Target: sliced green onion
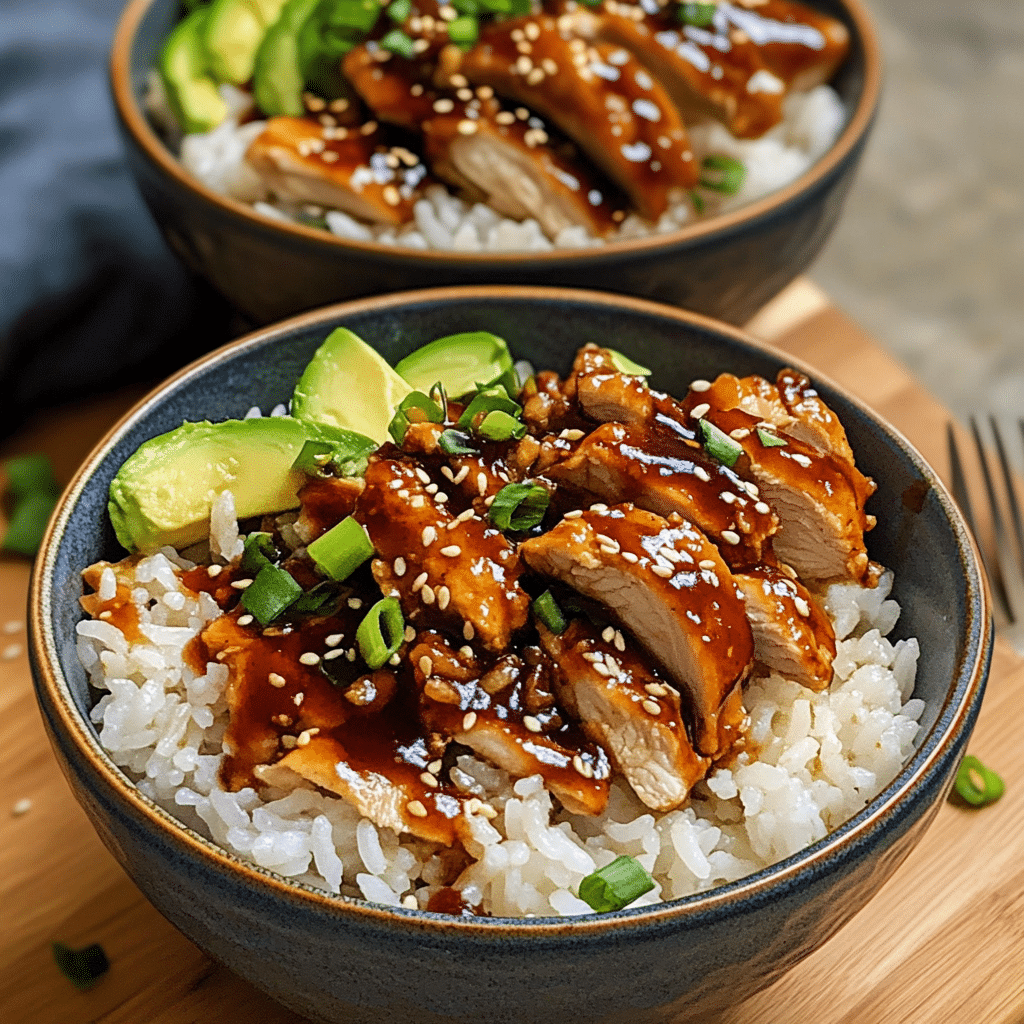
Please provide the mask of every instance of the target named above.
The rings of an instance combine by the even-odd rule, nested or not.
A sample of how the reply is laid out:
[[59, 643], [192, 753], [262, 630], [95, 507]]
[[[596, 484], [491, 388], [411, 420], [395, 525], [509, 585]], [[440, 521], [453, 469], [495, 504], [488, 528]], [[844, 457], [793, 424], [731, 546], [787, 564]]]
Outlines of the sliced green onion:
[[445, 417], [443, 408], [429, 396], [419, 391], [412, 391], [400, 403], [388, 427], [389, 432], [396, 444], [401, 444], [410, 425], [414, 423], [425, 422], [442, 423]]
[[304, 444], [292, 467], [292, 468], [314, 475], [322, 470], [331, 461], [331, 457], [334, 447], [331, 442], [319, 440], [308, 440]]
[[397, 24], [402, 24], [408, 19], [411, 13], [411, 0], [394, 0], [388, 6], [386, 10], [390, 19]]
[[306, 615], [325, 615], [333, 612], [332, 605], [340, 599], [340, 589], [334, 581], [323, 581], [301, 595], [291, 606], [292, 613]]
[[398, 599], [393, 597], [387, 597], [373, 605], [358, 627], [356, 634], [356, 643], [365, 662], [372, 669], [380, 668], [397, 652], [404, 638], [404, 621]]
[[731, 157], [719, 154], [713, 154], [704, 158], [701, 167], [700, 185], [706, 188], [727, 195], [735, 195], [743, 185], [747, 171], [741, 162]]
[[295, 602], [303, 593], [301, 585], [285, 570], [268, 562], [258, 573], [252, 583], [242, 592], [241, 603], [246, 610], [255, 616], [262, 626], [267, 626]]
[[542, 521], [550, 500], [550, 493], [542, 484], [524, 483], [509, 483], [498, 491], [488, 511], [489, 518], [499, 529], [519, 531], [531, 529]]
[[470, 435], [454, 429], [446, 429], [440, 435], [438, 441], [439, 448], [445, 453], [451, 455], [472, 455], [479, 454], [479, 449], [474, 447]]
[[7, 459], [3, 464], [7, 479], [7, 491], [16, 501], [34, 492], [50, 494], [56, 497], [60, 492], [50, 460], [44, 453], [33, 453]]
[[517, 17], [529, 15], [532, 11], [532, 7], [531, 0], [511, 0], [511, 8], [510, 12], [511, 17]]
[[241, 569], [247, 576], [254, 576], [265, 566], [274, 562], [277, 552], [271, 534], [264, 532], [254, 532], [245, 539], [241, 563]]
[[443, 382], [437, 381], [431, 387], [428, 393], [431, 400], [435, 401], [440, 406], [442, 413], [442, 420], [439, 422], [446, 422], [448, 415], [448, 399], [447, 390]]
[[1002, 796], [1005, 790], [1005, 783], [997, 773], [988, 768], [976, 757], [968, 755], [963, 760], [957, 772], [955, 783], [956, 792], [967, 802], [973, 806], [980, 807], [994, 802]]
[[404, 32], [398, 29], [393, 29], [378, 41], [381, 48], [396, 55], [409, 59], [415, 54], [414, 41]]
[[379, 447], [374, 440], [357, 432], [323, 423], [306, 425], [316, 436], [305, 443], [293, 467], [314, 475], [330, 464], [340, 475], [348, 477], [361, 476], [365, 472], [368, 456]]
[[689, 194], [694, 210], [698, 215], [702, 215], [706, 209], [706, 203], [703, 197], [696, 191], [691, 191]]
[[320, 5], [325, 29], [346, 33], [351, 38], [365, 35], [373, 29], [382, 6], [374, 0], [328, 0]]
[[452, 6], [461, 14], [473, 16], [480, 15], [483, 6], [476, 0], [452, 0]]
[[514, 439], [519, 441], [525, 434], [527, 429], [526, 424], [505, 412], [496, 410], [487, 414], [477, 428], [477, 433], [486, 440], [499, 441]]
[[559, 635], [564, 632], [567, 627], [568, 623], [562, 611], [549, 590], [543, 593], [530, 604], [535, 615], [552, 633]]
[[635, 858], [623, 855], [583, 879], [579, 886], [579, 897], [598, 913], [621, 910], [655, 887], [655, 883], [651, 876]]
[[756, 428], [756, 433], [763, 446], [768, 447], [780, 447], [785, 446], [789, 443], [784, 439], [769, 431], [759, 427], [760, 428]]
[[713, 23], [716, 7], [715, 3], [703, 2], [687, 2], [680, 4], [677, 12], [678, 20], [683, 24], [699, 27], [707, 27]]
[[451, 41], [460, 47], [467, 50], [473, 46], [477, 40], [479, 33], [478, 22], [473, 16], [461, 15], [448, 23], [448, 34]]
[[705, 447], [709, 454], [728, 467], [734, 466], [743, 450], [741, 446], [718, 427], [702, 418], [699, 423]]
[[364, 562], [374, 554], [374, 548], [363, 526], [350, 515], [308, 545], [307, 552], [320, 570], [332, 579], [339, 582], [344, 581]]
[[507, 15], [511, 13], [512, 8], [512, 4], [511, 0], [480, 0], [481, 5], [485, 10], [496, 14]]
[[458, 422], [458, 427], [463, 430], [471, 430], [475, 420], [482, 415], [496, 410], [505, 412], [511, 415], [516, 415], [521, 412], [521, 407], [509, 398], [507, 391], [502, 387], [488, 387], [478, 392], [465, 408]]
[[520, 393], [522, 386], [519, 379], [519, 376], [514, 366], [508, 368], [486, 385], [489, 388], [499, 387], [504, 389], [511, 400], [516, 400]]
[[92, 987], [109, 969], [109, 961], [101, 945], [93, 944], [80, 949], [76, 949], [55, 941], [52, 946], [54, 960], [62, 973], [79, 989], [86, 990]]
[[611, 356], [613, 364], [618, 371], [627, 374], [639, 376], [650, 376], [651, 370], [637, 363], [628, 357], [616, 350], [608, 348], [607, 350]]
[[36, 554], [42, 541], [49, 518], [56, 504], [57, 498], [51, 493], [36, 491], [21, 498], [15, 503], [2, 544], [4, 550], [31, 557]]

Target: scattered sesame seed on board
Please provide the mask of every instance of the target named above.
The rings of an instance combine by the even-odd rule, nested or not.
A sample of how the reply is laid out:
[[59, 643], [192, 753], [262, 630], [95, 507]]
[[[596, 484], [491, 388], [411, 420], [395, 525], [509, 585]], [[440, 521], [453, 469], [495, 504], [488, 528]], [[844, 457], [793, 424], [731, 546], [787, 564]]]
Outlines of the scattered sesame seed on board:
[[9, 635], [20, 632], [24, 627], [24, 623], [19, 620], [16, 619], [10, 620], [5, 623], [3, 628], [3, 632]]
[[27, 813], [31, 810], [33, 804], [30, 798], [25, 797], [16, 801], [11, 808], [11, 814], [15, 817], [19, 817]]

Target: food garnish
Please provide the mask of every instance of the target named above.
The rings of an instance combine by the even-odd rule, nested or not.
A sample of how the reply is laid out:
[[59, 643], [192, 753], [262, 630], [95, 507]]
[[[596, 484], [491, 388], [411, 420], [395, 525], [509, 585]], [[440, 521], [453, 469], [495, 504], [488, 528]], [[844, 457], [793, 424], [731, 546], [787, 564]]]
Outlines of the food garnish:
[[108, 970], [110, 965], [106, 954], [101, 945], [95, 943], [77, 950], [60, 942], [54, 942], [52, 946], [54, 960], [61, 971], [79, 990], [87, 990], [93, 987]]
[[579, 897], [598, 913], [621, 910], [655, 887], [655, 882], [643, 866], [634, 857], [623, 855], [583, 879], [579, 886]]
[[6, 494], [10, 503], [10, 517], [2, 546], [4, 550], [31, 557], [38, 551], [47, 523], [56, 503], [59, 492], [52, 466], [47, 456], [40, 454], [28, 454], [6, 460], [3, 465], [7, 478]]
[[971, 805], [977, 807], [985, 806], [998, 800], [1006, 790], [1004, 780], [994, 771], [986, 766], [974, 755], [966, 755], [957, 772], [955, 783], [955, 790], [961, 798]]

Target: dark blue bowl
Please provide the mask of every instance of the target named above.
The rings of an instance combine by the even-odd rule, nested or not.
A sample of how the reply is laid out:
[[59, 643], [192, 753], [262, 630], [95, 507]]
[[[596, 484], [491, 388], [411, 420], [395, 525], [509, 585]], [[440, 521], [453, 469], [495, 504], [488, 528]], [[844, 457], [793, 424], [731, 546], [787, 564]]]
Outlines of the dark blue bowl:
[[645, 908], [579, 919], [462, 919], [354, 902], [313, 891], [233, 858], [145, 799], [104, 753], [87, 715], [92, 697], [74, 646], [81, 569], [99, 559], [120, 556], [105, 514], [108, 484], [123, 461], [141, 442], [188, 419], [235, 417], [288, 399], [298, 374], [329, 330], [343, 323], [394, 361], [425, 340], [457, 331], [486, 328], [506, 337], [517, 356], [564, 372], [583, 341], [607, 341], [653, 369], [655, 386], [679, 393], [691, 379], [728, 371], [772, 376], [790, 360], [726, 326], [639, 300], [553, 289], [463, 288], [369, 299], [311, 313], [236, 341], [182, 371], [130, 412], [90, 455], [59, 504], [36, 564], [31, 593], [31, 660], [43, 715], [61, 766], [104, 841], [148, 898], [195, 943], [272, 996], [315, 1021], [350, 1024], [394, 1022], [603, 1022], [682, 1021], [734, 1004], [766, 986], [828, 939], [874, 895], [920, 838], [946, 793], [978, 713], [991, 656], [991, 626], [978, 558], [961, 517], [935, 474], [905, 439], [852, 397], [803, 366], [845, 425], [861, 468], [880, 484], [869, 508], [879, 519], [868, 540], [871, 556], [896, 571], [895, 594], [903, 608], [896, 635], [919, 637], [921, 652], [915, 695], [926, 702], [919, 748], [897, 778], [859, 814], [828, 837], [770, 869], [702, 895]]

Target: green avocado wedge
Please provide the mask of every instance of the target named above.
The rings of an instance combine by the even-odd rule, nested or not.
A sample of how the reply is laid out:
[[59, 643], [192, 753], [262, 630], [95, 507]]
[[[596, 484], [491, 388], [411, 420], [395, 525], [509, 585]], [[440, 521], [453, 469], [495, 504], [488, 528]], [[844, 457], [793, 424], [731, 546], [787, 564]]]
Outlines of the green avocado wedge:
[[406, 380], [413, 389], [428, 392], [432, 385], [440, 380], [450, 398], [459, 398], [476, 389], [478, 385], [489, 385], [497, 382], [513, 368], [513, 361], [506, 342], [500, 337], [485, 331], [474, 331], [447, 336], [425, 344], [402, 359], [395, 368], [397, 373]]
[[381, 444], [389, 440], [388, 427], [397, 406], [413, 389], [375, 350], [347, 328], [340, 327], [333, 331], [315, 353], [295, 388], [292, 400], [292, 416], [314, 425], [325, 425], [358, 432]]
[[175, 27], [161, 51], [158, 62], [158, 69], [169, 103], [185, 133], [201, 133], [209, 131], [224, 120], [228, 113], [228, 109], [218, 90], [216, 82], [210, 73], [203, 39], [209, 8], [201, 7], [191, 13]]
[[213, 0], [208, 9], [208, 15], [203, 34], [203, 40], [210, 68], [218, 80], [239, 85], [246, 83], [253, 77], [256, 54], [269, 28], [279, 17], [285, 0]]
[[277, 20], [269, 28], [255, 55], [253, 78], [253, 93], [258, 107], [269, 116], [283, 115], [300, 118], [305, 112], [303, 97], [305, 82], [300, 65], [298, 36], [303, 26], [317, 7], [321, 0], [287, 0]]
[[232, 490], [239, 519], [296, 508], [299, 504], [297, 493], [308, 476], [292, 467], [311, 433], [306, 425], [289, 416], [190, 423], [143, 443], [123, 464], [110, 485], [108, 511], [118, 540], [126, 549], [148, 554], [167, 544], [180, 549], [207, 537], [212, 503], [225, 490]]

